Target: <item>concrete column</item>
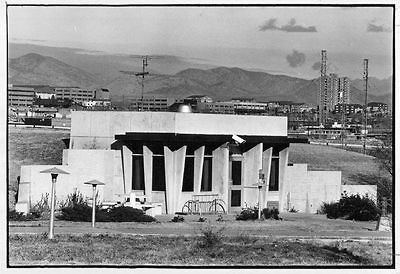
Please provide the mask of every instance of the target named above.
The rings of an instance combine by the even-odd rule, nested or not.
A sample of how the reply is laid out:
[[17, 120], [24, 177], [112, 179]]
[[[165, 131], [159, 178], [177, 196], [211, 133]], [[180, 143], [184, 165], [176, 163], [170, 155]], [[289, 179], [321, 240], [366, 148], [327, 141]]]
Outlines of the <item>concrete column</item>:
[[183, 181], [185, 162], [186, 154], [186, 150], [187, 146], [183, 146], [178, 150], [174, 151], [175, 174], [175, 207], [174, 211], [181, 211], [182, 208], [184, 204], [181, 200], [182, 192]]
[[123, 145], [122, 148], [122, 156], [123, 170], [124, 190], [124, 194], [128, 194], [131, 192], [132, 188], [132, 152], [127, 146]]
[[148, 201], [152, 201], [152, 177], [153, 171], [152, 173], [153, 167], [153, 153], [147, 146], [143, 146], [144, 175], [145, 189], [144, 193]]
[[202, 175], [204, 159], [205, 146], [203, 146], [198, 149], [194, 151], [194, 193], [196, 194], [200, 193], [201, 189]]
[[165, 169], [165, 173], [166, 187], [165, 191], [166, 195], [166, 213], [169, 214], [173, 214], [174, 212], [174, 206], [172, 202], [174, 199], [174, 193], [173, 191], [175, 178], [174, 173], [174, 155], [172, 151], [166, 146], [164, 146], [164, 153]]
[[173, 152], [168, 147], [164, 146], [165, 171], [166, 185], [166, 206], [168, 214], [172, 214], [180, 210], [183, 205], [180, 200], [181, 196], [182, 189], [184, 168], [186, 152], [186, 146], [184, 146], [178, 150]]
[[228, 207], [228, 191], [229, 169], [229, 148], [222, 146], [219, 147], [212, 152], [213, 157], [212, 164], [212, 191], [219, 194], [219, 198], [224, 200], [225, 203]]
[[254, 185], [258, 183], [259, 170], [262, 169], [263, 146], [262, 142], [254, 147], [243, 154], [243, 164], [242, 162], [243, 168], [243, 182], [244, 190], [243, 188], [244, 194], [244, 200], [247, 204], [252, 206], [258, 204], [257, 194], [258, 196], [258, 188]]
[[267, 206], [268, 198], [268, 189], [270, 181], [271, 165], [272, 160], [272, 156], [273, 148], [271, 147], [263, 152], [262, 155], [262, 166], [263, 172], [265, 176], [265, 181], [266, 187], [264, 188], [262, 200], [264, 202], [262, 203], [264, 208], [268, 207]]
[[286, 172], [288, 164], [289, 148], [286, 148], [279, 152], [279, 211], [282, 212], [288, 210], [286, 207], [287, 193], [287, 188], [288, 190], [286, 179]]

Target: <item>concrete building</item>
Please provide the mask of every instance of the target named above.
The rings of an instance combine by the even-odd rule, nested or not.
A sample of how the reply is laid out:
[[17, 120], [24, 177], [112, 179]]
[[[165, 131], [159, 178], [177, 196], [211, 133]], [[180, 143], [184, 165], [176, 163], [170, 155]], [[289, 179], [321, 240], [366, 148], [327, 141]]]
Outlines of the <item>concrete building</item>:
[[[147, 202], [142, 207], [154, 208], [159, 207], [161, 212], [171, 214], [182, 211], [183, 206], [190, 201], [212, 202], [215, 198], [220, 200], [226, 212], [238, 212], [245, 206], [255, 206], [258, 202], [258, 187], [260, 169], [265, 177], [265, 183], [261, 191], [260, 201], [262, 207], [273, 206], [278, 207], [280, 211], [286, 211], [293, 207], [304, 212], [316, 212], [322, 201], [333, 201], [339, 199], [342, 188], [340, 171], [308, 171], [306, 164], [288, 164], [289, 146], [293, 140], [287, 137], [287, 117], [159, 112], [73, 111], [69, 148], [63, 151], [62, 165], [57, 166], [71, 174], [59, 176], [57, 184], [57, 200], [63, 200], [70, 193], [77, 189], [87, 196], [91, 196], [91, 188], [82, 183], [94, 179], [104, 182], [105, 186], [99, 188], [99, 200], [106, 204], [124, 203], [129, 196], [131, 204], [139, 195]], [[17, 211], [28, 212], [32, 204], [41, 199], [42, 195], [50, 192], [50, 176], [39, 172], [51, 166], [34, 165], [22, 166], [18, 195]]]
[[176, 101], [172, 98], [163, 97], [157, 96], [146, 96], [142, 97], [130, 97], [126, 99], [130, 102], [129, 109], [133, 110], [154, 111], [168, 111], [169, 107]]
[[90, 101], [95, 98], [95, 90], [86, 89], [78, 87], [55, 87], [54, 89], [56, 94], [56, 98], [59, 99], [68, 99], [72, 100], [76, 103], [82, 104], [83, 102]]
[[35, 95], [35, 91], [33, 87], [16, 86], [10, 85], [8, 87], [8, 106], [11, 107], [25, 107], [32, 106]]

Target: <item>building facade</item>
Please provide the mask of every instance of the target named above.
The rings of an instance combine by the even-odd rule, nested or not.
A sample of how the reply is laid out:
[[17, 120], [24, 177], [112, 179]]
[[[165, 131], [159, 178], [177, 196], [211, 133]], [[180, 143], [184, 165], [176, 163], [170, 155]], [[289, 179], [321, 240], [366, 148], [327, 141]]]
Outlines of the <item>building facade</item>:
[[55, 87], [54, 89], [56, 94], [56, 98], [59, 99], [69, 99], [75, 102], [76, 103], [82, 104], [83, 102], [90, 101], [95, 98], [95, 90], [88, 89], [77, 87]]
[[11, 107], [27, 107], [32, 106], [34, 100], [35, 94], [35, 89], [31, 87], [16, 86], [10, 85], [8, 87], [8, 106]]
[[[148, 206], [159, 205], [162, 213], [172, 214], [182, 211], [188, 203], [202, 199], [218, 199], [227, 213], [239, 212], [244, 206], [256, 206], [259, 201], [262, 207], [273, 206], [284, 212], [294, 206], [300, 211], [315, 212], [323, 201], [333, 201], [340, 198], [341, 188], [341, 171], [308, 171], [306, 165], [288, 165], [289, 146], [293, 140], [287, 137], [287, 117], [262, 116], [159, 112], [73, 111], [72, 120], [69, 148], [64, 150], [62, 164], [58, 167], [70, 173], [69, 175], [60, 175], [57, 184], [57, 198], [61, 200], [77, 189], [87, 196], [91, 196], [91, 189], [82, 183], [94, 179], [104, 182], [105, 186], [99, 188], [100, 202], [111, 204], [124, 203], [127, 197], [143, 196]], [[22, 166], [16, 211], [28, 212], [31, 204], [41, 199], [43, 193], [50, 192], [50, 176], [39, 172], [51, 166]], [[259, 190], [257, 186], [260, 172], [265, 176], [258, 201]]]

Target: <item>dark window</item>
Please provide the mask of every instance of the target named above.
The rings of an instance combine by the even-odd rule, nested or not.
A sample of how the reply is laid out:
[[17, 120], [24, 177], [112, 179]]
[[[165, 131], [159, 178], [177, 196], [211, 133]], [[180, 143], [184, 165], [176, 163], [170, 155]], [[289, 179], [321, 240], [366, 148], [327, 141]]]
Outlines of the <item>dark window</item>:
[[232, 185], [241, 185], [241, 172], [242, 162], [240, 161], [232, 161]]
[[204, 157], [203, 167], [202, 178], [201, 187], [201, 191], [211, 191], [212, 189], [212, 158], [210, 157]]
[[272, 158], [271, 165], [270, 180], [269, 187], [269, 191], [278, 191], [279, 183], [279, 158]]
[[153, 166], [152, 171], [153, 169], [152, 176], [152, 190], [155, 191], [165, 191], [166, 187], [165, 180], [165, 166], [164, 157], [162, 156], [153, 156]]
[[186, 192], [194, 191], [194, 157], [186, 157], [185, 161], [184, 172], [183, 180], [182, 191], [188, 191]]
[[231, 207], [234, 207], [241, 206], [241, 190], [231, 190]]
[[132, 162], [133, 160], [132, 167], [132, 189], [135, 190], [144, 190], [144, 173], [143, 156], [132, 156]]

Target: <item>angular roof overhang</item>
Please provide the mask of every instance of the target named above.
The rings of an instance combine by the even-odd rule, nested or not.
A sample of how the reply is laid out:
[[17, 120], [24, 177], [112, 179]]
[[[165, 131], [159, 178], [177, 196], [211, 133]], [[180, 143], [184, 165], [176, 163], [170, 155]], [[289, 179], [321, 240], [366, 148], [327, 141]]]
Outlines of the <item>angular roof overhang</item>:
[[[161, 143], [174, 149], [178, 148], [184, 145], [187, 145], [191, 147], [209, 146], [213, 148], [216, 148], [226, 143], [230, 144], [234, 142], [231, 135], [216, 135], [194, 134], [185, 134], [163, 133], [149, 133], [127, 132], [128, 133], [115, 135], [116, 140], [126, 143], [141, 143], [146, 145], [159, 144]], [[246, 141], [238, 146], [244, 151], [246, 151], [258, 144], [262, 143], [266, 145], [265, 148], [273, 146], [288, 147], [290, 143], [309, 143], [308, 139], [290, 138], [286, 136], [252, 136], [240, 135], [240, 137]]]

